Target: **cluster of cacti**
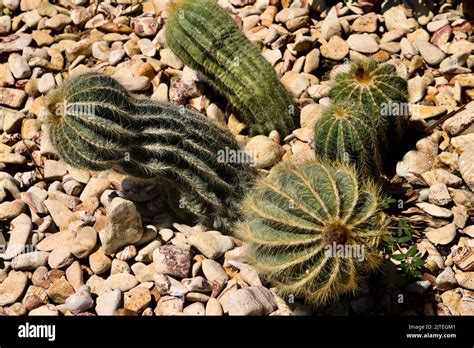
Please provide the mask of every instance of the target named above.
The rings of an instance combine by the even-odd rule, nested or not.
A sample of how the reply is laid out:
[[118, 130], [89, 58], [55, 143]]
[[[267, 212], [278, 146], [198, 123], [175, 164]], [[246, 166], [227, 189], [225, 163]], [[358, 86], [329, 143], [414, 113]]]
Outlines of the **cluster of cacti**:
[[323, 159], [332, 161], [337, 160], [341, 160], [352, 163], [360, 170], [361, 174], [375, 177], [381, 172], [381, 161], [377, 136], [373, 122], [359, 106], [346, 102], [339, 102], [332, 105], [324, 111], [320, 118], [315, 122], [314, 148], [317, 156]]
[[268, 177], [259, 181], [251, 194], [244, 200], [242, 209], [245, 219], [239, 226], [238, 235], [248, 243], [248, 253], [264, 279], [276, 287], [281, 295], [291, 295], [302, 298], [313, 304], [322, 305], [343, 295], [355, 292], [361, 279], [378, 266], [381, 259], [376, 247], [387, 232], [387, 228], [379, 213], [380, 199], [378, 188], [367, 181], [361, 182], [352, 166], [338, 163], [331, 165], [316, 161], [309, 161], [298, 166], [286, 164], [276, 166]]
[[335, 103], [342, 101], [349, 102], [362, 107], [365, 112], [372, 117], [377, 128], [382, 143], [386, 145], [386, 134], [396, 135], [399, 139], [403, 134], [407, 125], [407, 115], [405, 111], [407, 103], [407, 82], [397, 74], [396, 67], [391, 64], [381, 64], [375, 60], [356, 60], [351, 65], [349, 71], [340, 73], [336, 75], [335, 83], [330, 92], [330, 96]]
[[166, 27], [166, 35], [168, 44], [175, 54], [189, 66], [203, 74], [209, 84], [219, 93], [225, 97], [236, 110], [241, 118], [248, 126], [252, 134], [267, 134], [276, 128], [284, 137], [293, 129], [297, 113], [292, 98], [278, 79], [274, 70], [257, 49], [238, 28], [233, 18], [222, 9], [212, 0], [174, 0], [170, 7], [170, 15]]
[[247, 163], [229, 163], [219, 159], [218, 152], [226, 149], [239, 150], [231, 133], [218, 127], [205, 117], [197, 112], [164, 103], [135, 99], [115, 79], [96, 73], [87, 73], [71, 79], [47, 96], [47, 105], [50, 112], [47, 121], [50, 137], [61, 158], [70, 165], [94, 170], [110, 169], [157, 183], [163, 188], [165, 195], [174, 201], [170, 205], [178, 211], [186, 212], [208, 227], [227, 230], [238, 217], [238, 202], [253, 181], [255, 172]]

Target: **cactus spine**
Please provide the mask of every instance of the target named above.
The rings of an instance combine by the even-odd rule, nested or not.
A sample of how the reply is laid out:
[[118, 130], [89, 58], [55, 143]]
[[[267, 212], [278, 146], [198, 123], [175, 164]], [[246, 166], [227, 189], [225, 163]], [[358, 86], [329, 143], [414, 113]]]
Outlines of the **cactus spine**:
[[358, 60], [351, 64], [349, 71], [339, 73], [335, 79], [335, 84], [329, 93], [334, 102], [343, 101], [349, 101], [362, 107], [365, 112], [373, 117], [376, 125], [382, 134], [382, 142], [386, 144], [386, 134], [387, 130], [392, 134], [397, 135], [399, 139], [403, 134], [407, 125], [405, 107], [407, 104], [407, 82], [397, 74], [395, 66], [391, 64], [381, 64], [373, 60], [364, 61]]
[[365, 113], [359, 106], [344, 102], [339, 102], [330, 106], [315, 123], [315, 137], [314, 146], [316, 155], [323, 159], [332, 161], [337, 160], [351, 162], [360, 170], [362, 175], [370, 175], [375, 177], [381, 172], [381, 160], [378, 145], [378, 140], [374, 128], [373, 121], [370, 117], [366, 117]]
[[210, 85], [219, 93], [226, 97], [253, 133], [260, 134], [267, 134], [275, 128], [285, 137], [294, 126], [294, 119], [297, 115], [293, 100], [278, 79], [273, 68], [263, 57], [258, 50], [245, 36], [238, 28], [233, 19], [212, 0], [179, 0], [172, 2], [170, 9], [171, 14], [166, 27], [166, 36], [169, 47], [189, 66], [203, 74]]
[[[243, 220], [238, 227], [238, 235], [248, 243], [248, 251], [256, 266], [264, 278], [277, 288], [282, 295], [294, 294], [315, 305], [321, 305], [336, 299], [341, 295], [355, 292], [360, 279], [378, 266], [381, 259], [376, 249], [383, 236], [388, 232], [379, 210], [380, 198], [378, 188], [369, 182], [360, 183], [353, 167], [338, 163], [331, 165], [316, 161], [309, 161], [300, 165], [282, 164], [274, 168], [268, 177], [257, 182], [255, 189], [243, 202]], [[361, 256], [349, 251], [358, 247], [363, 251]], [[350, 252], [341, 255], [341, 248]]]
[[208, 227], [227, 230], [237, 217], [237, 205], [247, 188], [252, 183], [255, 172], [247, 163], [229, 163], [219, 160], [218, 152], [227, 149], [237, 150], [238, 146], [230, 133], [218, 127], [202, 115], [191, 110], [169, 104], [135, 99], [115, 79], [95, 73], [87, 73], [71, 79], [47, 96], [47, 105], [50, 112], [47, 121], [50, 137], [61, 158], [70, 165], [95, 170], [114, 170], [156, 183], [163, 188], [165, 196], [173, 198], [172, 206], [177, 211], [184, 211]]

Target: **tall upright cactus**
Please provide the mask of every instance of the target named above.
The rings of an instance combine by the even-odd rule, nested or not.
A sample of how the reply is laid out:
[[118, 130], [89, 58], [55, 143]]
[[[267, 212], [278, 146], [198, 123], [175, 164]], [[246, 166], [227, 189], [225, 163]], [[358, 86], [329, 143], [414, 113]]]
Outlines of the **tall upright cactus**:
[[276, 128], [284, 137], [292, 130], [297, 112], [292, 99], [277, 77], [273, 68], [264, 58], [257, 49], [238, 28], [233, 18], [222, 9], [212, 0], [173, 0], [169, 10], [171, 14], [166, 26], [166, 36], [169, 47], [189, 66], [203, 74], [208, 82], [216, 91], [224, 96], [238, 112], [240, 116], [250, 129], [252, 133], [265, 134]]
[[185, 211], [207, 226], [218, 229], [228, 229], [238, 216], [237, 205], [254, 178], [255, 170], [246, 163], [229, 163], [220, 159], [219, 151], [237, 151], [238, 147], [231, 133], [218, 127], [205, 117], [194, 111], [169, 104], [135, 99], [113, 78], [95, 73], [87, 73], [69, 80], [47, 97], [47, 105], [50, 112], [47, 121], [50, 137], [61, 158], [70, 165], [94, 170], [111, 169], [159, 184], [163, 189], [166, 196], [173, 199], [172, 207], [177, 211]]
[[316, 121], [315, 127], [314, 145], [316, 156], [328, 160], [335, 160], [351, 162], [358, 168], [363, 175], [369, 175], [375, 178], [381, 171], [381, 159], [377, 136], [373, 122], [358, 105], [346, 102], [337, 102], [324, 111], [321, 117]]
[[[381, 64], [374, 60], [365, 61], [357, 60], [352, 63], [349, 71], [337, 74], [335, 83], [330, 92], [330, 96], [335, 102], [342, 101], [347, 101], [361, 106], [365, 112], [373, 117], [379, 130], [383, 128], [391, 134], [396, 135], [400, 138], [403, 134], [406, 128], [408, 115], [406, 111], [407, 99], [407, 82], [397, 74], [395, 66], [391, 64]], [[387, 142], [387, 140], [382, 139], [382, 142]], [[385, 137], [384, 133], [381, 137]]]
[[243, 221], [238, 227], [238, 234], [248, 245], [248, 252], [256, 267], [264, 278], [274, 285], [281, 294], [298, 296], [315, 305], [320, 305], [336, 299], [341, 295], [355, 292], [361, 279], [378, 266], [381, 260], [377, 247], [388, 230], [379, 209], [381, 201], [378, 188], [369, 182], [361, 182], [352, 166], [337, 163], [332, 165], [316, 161], [309, 161], [299, 165], [281, 164], [273, 169], [268, 177], [257, 182], [256, 187], [243, 203]]

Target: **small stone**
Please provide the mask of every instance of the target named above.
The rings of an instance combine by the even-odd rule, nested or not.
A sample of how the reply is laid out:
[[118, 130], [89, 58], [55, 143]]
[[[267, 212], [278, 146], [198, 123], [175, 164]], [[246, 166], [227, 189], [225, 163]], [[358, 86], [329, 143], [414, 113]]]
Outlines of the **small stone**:
[[377, 30], [378, 18], [377, 14], [373, 13], [369, 13], [367, 14], [362, 16], [358, 18], [354, 21], [352, 25], [352, 29], [357, 32], [373, 33]]
[[467, 148], [460, 156], [458, 163], [459, 167], [459, 171], [461, 174], [465, 182], [474, 193], [474, 164], [473, 160], [474, 156], [474, 147]]
[[56, 84], [56, 82], [53, 74], [51, 73], [45, 73], [41, 78], [37, 80], [38, 91], [41, 93], [45, 94], [55, 88]]
[[267, 50], [262, 53], [263, 56], [273, 67], [282, 57], [281, 51], [277, 49], [272, 49], [274, 50]]
[[64, 304], [68, 297], [74, 294], [74, 289], [64, 277], [55, 280], [47, 290], [48, 297], [56, 304]]
[[130, 70], [126, 68], [121, 68], [117, 69], [112, 77], [119, 81], [129, 92], [143, 91], [148, 89], [150, 85], [150, 79], [146, 76], [134, 76]]
[[110, 181], [107, 179], [95, 178], [91, 178], [90, 180], [85, 187], [80, 197], [81, 201], [85, 201], [88, 197], [93, 197], [100, 198], [100, 197], [105, 190], [110, 186]]
[[223, 311], [222, 307], [220, 303], [217, 299], [213, 298], [210, 298], [207, 303], [206, 306], [206, 316], [221, 316], [223, 315]]
[[122, 295], [121, 291], [117, 289], [118, 290], [113, 290], [103, 293], [97, 297], [96, 301], [96, 305], [95, 309], [98, 315], [106, 316], [110, 316], [114, 314], [114, 313], [120, 306]]
[[429, 23], [428, 22], [427, 28], [429, 32], [435, 32], [440, 29], [447, 25], [451, 24], [450, 23], [448, 19], [443, 19], [441, 20], [433, 21]]
[[69, 15], [63, 14], [60, 13], [53, 16], [44, 23], [45, 27], [48, 28], [53, 29], [57, 31], [62, 31], [66, 25], [70, 24], [72, 20], [71, 19]]
[[101, 61], [108, 61], [110, 52], [110, 49], [106, 41], [97, 41], [92, 44], [92, 53], [93, 57]]
[[426, 172], [422, 174], [422, 177], [427, 184], [431, 186], [438, 183], [443, 183], [448, 186], [457, 187], [462, 184], [462, 179], [457, 176], [451, 173], [446, 170], [441, 168], [437, 168]]
[[95, 294], [99, 296], [104, 293], [111, 291], [111, 288], [107, 285], [106, 280], [94, 274], [87, 280], [86, 284], [90, 286], [91, 290], [91, 293]]
[[[11, 11], [13, 12], [17, 10], [20, 4], [20, 1], [18, 0], [3, 0], [3, 5]], [[24, 10], [22, 9], [21, 9], [22, 11]]]
[[332, 36], [328, 42], [324, 44], [320, 47], [321, 55], [325, 58], [336, 60], [341, 60], [348, 55], [349, 51], [349, 45], [343, 39], [338, 36]]
[[24, 253], [18, 255], [12, 259], [11, 265], [14, 270], [35, 270], [40, 267], [46, 265], [48, 260], [49, 252], [35, 251], [34, 252]]
[[74, 260], [74, 258], [72, 254], [69, 246], [64, 246], [54, 249], [49, 255], [48, 262], [49, 266], [53, 269], [59, 269], [70, 265]]
[[474, 290], [474, 272], [461, 272], [463, 273], [459, 273], [455, 274], [455, 277], [458, 284], [462, 287], [469, 290]]
[[184, 65], [182, 61], [171, 51], [171, 49], [166, 48], [161, 50], [160, 51], [160, 61], [166, 65], [173, 68], [178, 70], [182, 69]]
[[303, 75], [292, 71], [289, 71], [282, 77], [281, 82], [293, 96], [297, 98], [303, 93], [310, 84], [309, 79]]
[[406, 33], [413, 31], [418, 25], [417, 21], [412, 18], [408, 19], [402, 6], [393, 6], [388, 10], [383, 13], [384, 20], [386, 26], [389, 31], [394, 30], [400, 30]]
[[67, 280], [75, 290], [76, 291], [78, 291], [81, 286], [84, 285], [83, 272], [80, 264], [78, 261], [74, 261], [66, 270], [65, 274]]
[[300, 113], [300, 125], [302, 128], [306, 128], [313, 129], [314, 125], [316, 122], [321, 116], [325, 108], [322, 105], [314, 103], [313, 104], [309, 104], [303, 107]]
[[214, 231], [210, 231], [206, 232], [199, 232], [192, 235], [187, 239], [190, 245], [194, 247], [207, 258], [212, 259], [216, 259], [223, 255], [227, 251], [233, 248], [234, 244], [231, 238], [227, 236], [223, 236], [220, 232]]
[[69, 297], [65, 302], [65, 308], [72, 312], [74, 314], [78, 314], [86, 311], [94, 306], [94, 302], [91, 296], [90, 288], [87, 284], [80, 287], [77, 292]]
[[53, 305], [51, 304], [47, 304], [40, 307], [36, 308], [32, 310], [27, 314], [30, 316], [59, 316], [59, 312], [57, 308]]
[[[10, 226], [11, 227], [10, 234], [10, 238], [6, 249], [2, 257], [5, 260], [9, 260], [23, 252], [25, 248], [28, 239], [32, 230], [32, 222], [30, 217], [25, 214], [21, 214], [11, 221]], [[2, 207], [6, 205], [5, 203], [0, 204], [0, 212]]]
[[124, 308], [132, 310], [140, 314], [150, 303], [152, 298], [150, 293], [148, 289], [144, 288], [137, 287], [133, 289], [124, 294]]
[[182, 313], [183, 309], [183, 302], [182, 300], [172, 296], [162, 296], [158, 301], [157, 308], [156, 306], [155, 313], [157, 315], [175, 315], [179, 313]]
[[163, 273], [178, 277], [179, 278], [183, 278], [187, 277], [191, 269], [191, 255], [189, 251], [180, 248], [173, 245], [166, 245], [156, 249], [153, 253], [153, 262], [156, 272]]
[[122, 273], [126, 273], [130, 274], [131, 272], [130, 266], [129, 266], [127, 262], [117, 259], [113, 259], [112, 262], [110, 272], [111, 275], [116, 274]]
[[4, 115], [3, 122], [3, 130], [7, 133], [16, 133], [20, 128], [26, 116], [23, 112], [18, 112], [14, 110], [9, 110], [7, 108], [3, 114]]
[[[2, 104], [14, 108], [18, 108], [22, 106], [27, 96], [26, 92], [22, 90], [12, 88], [8, 88], [0, 87], [0, 104]], [[24, 160], [20, 161], [19, 160], [9, 162], [4, 159], [0, 158], [0, 162], [7, 163], [16, 163], [21, 164], [25, 162]], [[12, 154], [3, 154], [7, 159], [7, 155], [14, 155]], [[19, 154], [15, 156], [20, 156]]]
[[258, 135], [252, 138], [251, 138], [249, 142], [245, 145], [245, 149], [255, 162], [257, 168], [267, 168], [272, 166], [278, 162], [282, 157], [285, 152], [282, 146], [279, 145], [267, 137], [262, 135]]
[[9, 305], [14, 303], [18, 300], [25, 290], [27, 285], [28, 279], [25, 273], [17, 271], [10, 271], [7, 277], [4, 281], [0, 283], [0, 306], [4, 306]]
[[97, 232], [93, 227], [87, 226], [82, 228], [77, 232], [74, 240], [71, 244], [71, 253], [78, 258], [82, 259], [86, 257], [91, 253], [97, 242]]
[[67, 168], [65, 163], [61, 161], [50, 160], [46, 160], [44, 166], [44, 175], [45, 179], [52, 180], [52, 181], [56, 180], [60, 180], [67, 172]]
[[131, 245], [127, 246], [116, 254], [116, 258], [119, 260], [126, 261], [135, 258], [135, 257], [137, 254], [137, 252], [135, 247], [136, 246]]
[[451, 202], [452, 200], [447, 187], [446, 184], [442, 183], [437, 183], [430, 186], [429, 193], [429, 202], [436, 205], [440, 206], [444, 206]]
[[33, 40], [34, 40], [39, 47], [52, 45], [54, 42], [54, 37], [50, 35], [46, 32], [41, 30], [34, 30], [31, 35]]
[[98, 275], [106, 272], [111, 268], [112, 262], [109, 257], [108, 257], [99, 249], [93, 253], [89, 256], [89, 261], [90, 267], [93, 272]]
[[455, 274], [451, 268], [452, 267], [446, 267], [436, 278], [436, 284], [439, 290], [444, 291], [452, 289], [456, 287], [457, 286], [457, 282], [455, 276]]
[[16, 33], [9, 36], [3, 38], [2, 42], [0, 44], [0, 53], [6, 53], [22, 51], [24, 48], [29, 46], [32, 40], [31, 34], [20, 33]]
[[150, 57], [154, 57], [155, 56], [157, 51], [156, 48], [155, 44], [150, 40], [146, 38], [144, 38], [137, 41], [138, 46], [143, 54], [146, 56]]
[[105, 228], [99, 235], [102, 244], [102, 248], [105, 254], [110, 254], [114, 253], [119, 249], [124, 246], [136, 243], [142, 238], [143, 234], [141, 216], [132, 202], [119, 197], [114, 198], [108, 209], [108, 213]]
[[469, 132], [469, 130], [474, 124], [474, 112], [469, 109], [460, 112], [455, 115], [447, 120], [443, 124], [443, 129], [447, 131], [450, 136], [456, 136], [466, 131]]
[[239, 315], [243, 316], [250, 315], [267, 315], [274, 311], [277, 307], [272, 294], [269, 290], [263, 287], [248, 287], [232, 292], [229, 296], [228, 309], [229, 315]]
[[427, 232], [425, 234], [428, 239], [433, 243], [435, 244], [446, 245], [452, 242], [454, 239], [456, 235], [456, 227], [454, 223], [450, 223], [450, 224], [444, 226], [440, 228], [435, 229], [431, 229]]
[[138, 283], [137, 279], [132, 275], [131, 274], [123, 273], [117, 273], [119, 274], [114, 274], [109, 276], [106, 281], [106, 284], [112, 289], [118, 289], [123, 292], [128, 291], [135, 287]]
[[332, 37], [337, 36], [341, 36], [342, 28], [341, 24], [337, 16], [327, 16], [324, 20], [321, 25], [321, 33], [322, 37], [324, 40], [328, 40]]
[[8, 63], [10, 70], [15, 78], [18, 79], [22, 79], [30, 76], [31, 75], [31, 71], [29, 66], [25, 58], [21, 55], [16, 53], [13, 53], [9, 55], [8, 59]]
[[473, 316], [474, 314], [474, 297], [471, 292], [470, 294], [464, 294], [464, 295], [459, 303], [459, 314], [462, 316]]
[[422, 77], [420, 75], [408, 80], [408, 94], [409, 98], [408, 99], [410, 103], [416, 103], [420, 101], [424, 98], [426, 90], [426, 88]]
[[306, 57], [303, 70], [304, 73], [311, 73], [318, 69], [320, 62], [320, 53], [319, 49], [315, 48], [309, 52], [306, 56]]
[[446, 55], [437, 47], [433, 45], [428, 42], [420, 40], [416, 40], [415, 45], [425, 61], [429, 64], [435, 66], [441, 63], [446, 57]]
[[12, 21], [10, 17], [11, 16], [0, 16], [0, 34], [2, 35], [6, 35], [11, 31], [12, 25]]
[[183, 313], [187, 315], [198, 316], [202, 316], [206, 315], [206, 310], [204, 304], [199, 302], [194, 302], [183, 309]]
[[452, 259], [455, 264], [461, 269], [464, 271], [474, 271], [474, 255], [473, 248], [468, 246], [456, 246], [452, 251]]
[[202, 261], [202, 270], [207, 280], [212, 283], [215, 282], [224, 282], [228, 280], [229, 278], [228, 274], [225, 272], [224, 268], [220, 264], [213, 260], [207, 259], [206, 259]]
[[27, 308], [22, 303], [18, 302], [17, 302], [6, 308], [5, 309], [6, 314], [10, 316], [21, 316], [26, 314], [27, 310]]
[[131, 24], [132, 29], [137, 35], [142, 37], [145, 36], [152, 36], [156, 35], [159, 27], [159, 23], [157, 18], [153, 16], [154, 17], [147, 17], [145, 13], [143, 16], [137, 17], [132, 17]]
[[452, 212], [448, 209], [439, 207], [433, 204], [427, 203], [421, 202], [423, 203], [416, 203], [417, 206], [424, 211], [430, 215], [435, 217], [444, 218], [449, 218], [453, 216]]
[[56, 226], [60, 227], [66, 226], [68, 222], [72, 218], [72, 213], [64, 204], [57, 200], [52, 199], [48, 199], [44, 201], [44, 202]]
[[363, 34], [354, 34], [350, 35], [347, 41], [349, 48], [361, 53], [374, 53], [379, 50], [379, 46], [377, 42], [370, 34], [365, 33]]

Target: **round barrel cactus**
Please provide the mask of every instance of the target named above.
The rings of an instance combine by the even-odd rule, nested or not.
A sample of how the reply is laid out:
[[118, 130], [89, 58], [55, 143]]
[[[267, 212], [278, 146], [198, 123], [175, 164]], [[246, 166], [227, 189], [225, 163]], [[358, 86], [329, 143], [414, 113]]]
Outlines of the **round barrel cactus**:
[[374, 177], [380, 174], [381, 168], [381, 161], [377, 135], [373, 124], [373, 120], [357, 105], [346, 102], [337, 102], [326, 109], [321, 116], [315, 123], [314, 145], [316, 156], [328, 160], [337, 160], [352, 163], [358, 168], [363, 175], [370, 175]]
[[355, 292], [361, 279], [379, 266], [381, 258], [377, 247], [388, 230], [380, 211], [381, 200], [378, 187], [368, 181], [361, 182], [352, 166], [336, 163], [332, 165], [317, 161], [310, 161], [299, 165], [281, 164], [274, 168], [268, 177], [257, 182], [256, 187], [244, 201], [242, 208], [243, 220], [238, 227], [238, 235], [247, 243], [248, 253], [264, 279], [277, 288], [281, 296], [292, 295], [301, 298], [314, 305], [322, 305], [343, 295]]
[[374, 119], [375, 123], [378, 127], [386, 127], [390, 133], [396, 135], [400, 138], [403, 134], [407, 126], [408, 106], [408, 101], [407, 82], [397, 74], [395, 66], [387, 63], [381, 64], [374, 60], [363, 61], [358, 59], [357, 61], [352, 62], [349, 70], [336, 75], [335, 83], [330, 92], [330, 96], [334, 102], [345, 101], [358, 105], [369, 115]]

